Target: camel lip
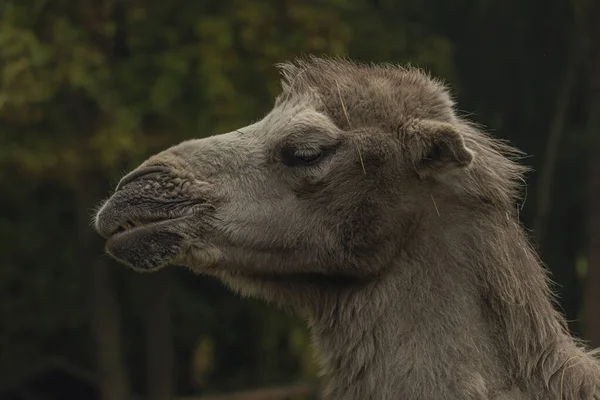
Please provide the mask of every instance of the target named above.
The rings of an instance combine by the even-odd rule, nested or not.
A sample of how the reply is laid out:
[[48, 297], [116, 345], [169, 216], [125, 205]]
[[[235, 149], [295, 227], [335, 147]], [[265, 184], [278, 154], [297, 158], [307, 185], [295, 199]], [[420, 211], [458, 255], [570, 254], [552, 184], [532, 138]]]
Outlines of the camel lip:
[[158, 225], [162, 223], [172, 221], [171, 219], [153, 219], [155, 220], [138, 221], [127, 221], [119, 224], [117, 229], [110, 233], [106, 237], [107, 241], [113, 239], [118, 239], [121, 235], [133, 234], [137, 231], [150, 227], [154, 225]]
[[187, 220], [192, 217], [189, 215], [183, 215], [170, 218], [166, 217], [159, 217], [139, 219], [134, 223], [130, 221], [119, 224], [119, 228], [106, 236], [107, 245], [111, 241], [118, 240], [126, 236], [131, 236], [149, 229], [161, 230], [162, 229], [167, 230], [173, 225]]
[[105, 249], [112, 257], [136, 270], [151, 271], [168, 264], [178, 256], [185, 238], [180, 232], [180, 224], [190, 217], [178, 217], [144, 224], [111, 235], [106, 241]]
[[144, 218], [139, 218], [123, 220], [123, 221], [115, 224], [116, 228], [106, 234], [105, 237], [108, 240], [124, 235], [138, 231], [142, 229], [158, 225], [162, 223], [169, 222], [184, 218], [184, 217], [169, 218], [157, 217], [146, 217]]
[[107, 240], [147, 226], [155, 224], [172, 219], [158, 215], [143, 215], [139, 213], [127, 212], [123, 212], [123, 209], [116, 207], [109, 206], [105, 206], [100, 213], [96, 216], [95, 225], [95, 230], [103, 237]]
[[109, 246], [117, 241], [121, 241], [125, 239], [130, 239], [141, 233], [145, 233], [149, 230], [165, 230], [172, 225], [182, 220], [186, 219], [186, 217], [180, 217], [178, 218], [157, 220], [132, 227], [125, 230], [121, 230], [114, 233], [107, 237], [106, 242], [108, 247]]
[[96, 215], [94, 226], [96, 231], [107, 240], [113, 237], [127, 233], [131, 231], [136, 231], [144, 227], [167, 221], [172, 221], [190, 216], [193, 212], [194, 208], [198, 203], [185, 199], [177, 201], [165, 201], [164, 203], [148, 201], [149, 202], [139, 202], [132, 206], [129, 201], [131, 194], [124, 189], [107, 200]]

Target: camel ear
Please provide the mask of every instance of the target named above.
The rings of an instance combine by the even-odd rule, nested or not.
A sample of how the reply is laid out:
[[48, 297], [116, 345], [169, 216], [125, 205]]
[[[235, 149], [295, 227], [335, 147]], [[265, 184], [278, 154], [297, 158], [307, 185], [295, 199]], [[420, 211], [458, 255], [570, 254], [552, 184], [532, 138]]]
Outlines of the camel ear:
[[407, 146], [410, 150], [413, 165], [415, 166], [418, 174], [423, 177], [440, 173], [454, 169], [467, 167], [473, 161], [473, 152], [466, 147], [463, 137], [460, 132], [451, 124], [428, 120], [422, 120], [410, 127], [407, 132], [409, 136]]

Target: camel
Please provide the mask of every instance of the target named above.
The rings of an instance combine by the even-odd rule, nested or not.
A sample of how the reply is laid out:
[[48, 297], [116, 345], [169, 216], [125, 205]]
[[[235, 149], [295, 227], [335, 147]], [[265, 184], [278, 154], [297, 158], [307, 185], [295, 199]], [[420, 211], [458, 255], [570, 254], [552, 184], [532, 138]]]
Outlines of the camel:
[[308, 321], [326, 380], [326, 394], [336, 400], [446, 399], [600, 399], [600, 364], [592, 352], [568, 333], [564, 317], [556, 309], [547, 274], [519, 221], [518, 209], [526, 167], [519, 164], [521, 153], [509, 144], [486, 134], [481, 127], [457, 115], [448, 87], [420, 69], [390, 65], [370, 65], [339, 59], [309, 57], [282, 64], [282, 91], [264, 119], [231, 132], [181, 143], [152, 156], [123, 178], [112, 195], [99, 209], [95, 221], [96, 230], [107, 239], [106, 252], [137, 271], [153, 271], [168, 265], [182, 265], [198, 273], [216, 277], [241, 296], [253, 296], [301, 314]]

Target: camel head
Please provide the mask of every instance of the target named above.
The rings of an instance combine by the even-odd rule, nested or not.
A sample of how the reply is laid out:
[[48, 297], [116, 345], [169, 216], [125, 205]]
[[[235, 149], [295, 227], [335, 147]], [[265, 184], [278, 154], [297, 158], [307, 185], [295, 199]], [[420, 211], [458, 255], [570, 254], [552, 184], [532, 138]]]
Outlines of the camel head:
[[149, 158], [120, 181], [115, 191], [96, 214], [95, 228], [107, 239], [106, 249], [113, 257], [139, 271], [153, 271], [169, 264], [184, 265], [195, 271], [246, 284], [298, 282], [352, 281], [371, 278], [384, 274], [392, 259], [418, 237], [419, 226], [427, 216], [437, 218], [444, 201], [446, 209], [468, 207], [470, 168], [475, 155], [457, 125], [452, 102], [444, 87], [419, 70], [387, 66], [365, 66], [344, 61], [313, 59], [283, 65], [282, 94], [276, 99], [273, 109], [260, 121], [224, 134], [183, 142]]

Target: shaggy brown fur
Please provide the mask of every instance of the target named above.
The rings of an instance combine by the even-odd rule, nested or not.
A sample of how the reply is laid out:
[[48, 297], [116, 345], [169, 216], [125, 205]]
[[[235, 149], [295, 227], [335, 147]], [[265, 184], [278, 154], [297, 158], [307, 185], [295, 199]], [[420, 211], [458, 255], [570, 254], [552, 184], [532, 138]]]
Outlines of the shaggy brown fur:
[[217, 277], [242, 294], [260, 297], [306, 314], [329, 382], [328, 391], [337, 399], [600, 399], [600, 363], [567, 333], [564, 319], [553, 307], [547, 277], [518, 220], [517, 204], [525, 170], [516, 161], [519, 152], [457, 116], [445, 86], [418, 70], [390, 66], [368, 66], [344, 61], [313, 58], [283, 65], [283, 90], [270, 114], [257, 123], [228, 134], [185, 142], [153, 157], [125, 179], [97, 215], [96, 227], [108, 240], [109, 253], [138, 270], [152, 270], [174, 262]]

